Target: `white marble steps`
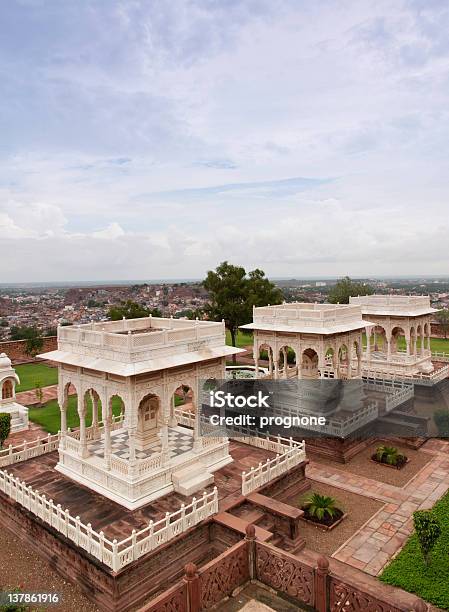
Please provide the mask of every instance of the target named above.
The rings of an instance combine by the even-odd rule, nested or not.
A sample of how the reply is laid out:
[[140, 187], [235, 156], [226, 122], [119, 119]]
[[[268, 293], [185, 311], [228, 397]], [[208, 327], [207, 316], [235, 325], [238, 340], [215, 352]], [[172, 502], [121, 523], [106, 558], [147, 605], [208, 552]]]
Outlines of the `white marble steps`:
[[175, 492], [185, 496], [189, 496], [198, 491], [203, 491], [208, 486], [214, 482], [214, 476], [210, 473], [201, 465], [190, 466], [173, 473], [172, 476], [172, 480]]

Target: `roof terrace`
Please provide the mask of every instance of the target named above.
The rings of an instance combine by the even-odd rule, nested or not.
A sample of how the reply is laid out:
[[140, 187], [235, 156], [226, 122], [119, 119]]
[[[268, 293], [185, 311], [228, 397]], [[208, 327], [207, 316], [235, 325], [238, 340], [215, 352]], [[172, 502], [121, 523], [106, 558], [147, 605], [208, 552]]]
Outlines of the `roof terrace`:
[[243, 328], [286, 332], [328, 334], [340, 333], [365, 328], [368, 322], [363, 321], [360, 305], [340, 305], [296, 302], [273, 306], [253, 308], [253, 323], [242, 326]]
[[164, 318], [150, 316], [137, 319], [92, 323], [76, 326], [58, 327], [58, 349], [39, 356], [53, 361], [95, 369], [123, 375], [130, 375], [229, 355], [241, 351], [225, 345], [225, 323], [218, 322]]
[[407, 316], [420, 316], [437, 312], [437, 309], [432, 308], [430, 304], [430, 296], [424, 296], [385, 295], [376, 295], [353, 297], [350, 298], [350, 305], [355, 305], [360, 306], [364, 315]]

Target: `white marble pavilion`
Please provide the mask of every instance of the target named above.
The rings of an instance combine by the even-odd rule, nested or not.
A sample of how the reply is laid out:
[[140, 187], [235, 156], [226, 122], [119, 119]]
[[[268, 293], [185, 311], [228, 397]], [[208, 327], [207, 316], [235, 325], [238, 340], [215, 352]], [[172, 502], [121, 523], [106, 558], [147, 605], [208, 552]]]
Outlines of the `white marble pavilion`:
[[20, 404], [16, 400], [16, 384], [21, 383], [18, 376], [12, 365], [11, 361], [5, 353], [0, 353], [0, 413], [7, 413], [11, 415], [11, 433], [22, 431], [28, 429], [29, 425], [28, 416], [28, 408]]
[[[361, 378], [362, 334], [369, 325], [362, 317], [360, 305], [340, 305], [309, 303], [286, 303], [281, 305], [253, 308], [253, 322], [241, 327], [254, 331], [254, 361], [257, 369], [262, 350], [267, 355], [269, 366], [269, 376], [275, 379], [284, 378], [314, 379], [319, 378], [338, 378], [342, 379]], [[350, 367], [355, 359], [355, 368]], [[289, 362], [288, 354], [294, 358]]]
[[[200, 437], [198, 418], [193, 430], [179, 426], [174, 416], [174, 393], [181, 385], [190, 387], [194, 406], [197, 400], [199, 380], [213, 378], [224, 379], [226, 358], [242, 350], [225, 345], [225, 326], [221, 323], [151, 317], [58, 328], [58, 349], [40, 356], [59, 363], [59, 403], [61, 411], [61, 439], [56, 470], [132, 510], [171, 491], [189, 495], [211, 483], [213, 479], [212, 473], [232, 460], [228, 450], [228, 439], [220, 437]], [[67, 410], [69, 399], [69, 389], [77, 394], [77, 408], [80, 419], [80, 429], [72, 434], [67, 427]], [[121, 406], [122, 415], [113, 414]]]
[[[447, 377], [449, 366], [444, 366], [437, 369], [432, 362], [432, 355], [430, 346], [431, 328], [431, 320], [437, 309], [431, 307], [429, 296], [377, 295], [370, 295], [350, 298], [350, 304], [361, 308], [363, 317], [369, 324], [366, 329], [367, 341], [362, 360], [362, 370], [364, 375], [371, 375], [375, 373], [389, 377], [417, 378], [435, 382]], [[399, 341], [402, 336], [405, 340], [405, 347], [401, 347]]]

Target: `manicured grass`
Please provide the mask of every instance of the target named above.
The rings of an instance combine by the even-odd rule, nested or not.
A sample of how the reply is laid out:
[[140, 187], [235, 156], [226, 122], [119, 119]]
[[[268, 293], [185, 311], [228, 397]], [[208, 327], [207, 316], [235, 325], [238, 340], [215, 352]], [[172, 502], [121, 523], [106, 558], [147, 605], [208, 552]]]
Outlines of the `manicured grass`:
[[[241, 330], [238, 330], [236, 340], [236, 346], [240, 348], [253, 345], [253, 333], [246, 333]], [[226, 330], [226, 344], [231, 346], [231, 336], [228, 330]]]
[[442, 533], [432, 553], [432, 557], [429, 566], [425, 565], [415, 533], [411, 536], [405, 546], [395, 559], [386, 567], [380, 578], [383, 582], [400, 587], [410, 592], [415, 593], [427, 601], [445, 610], [449, 610], [449, 492], [434, 505], [433, 512], [440, 524]]
[[[60, 410], [56, 400], [52, 400], [40, 407], [29, 407], [29, 419], [33, 422], [42, 426], [48, 432], [52, 434], [57, 433], [60, 428], [61, 421], [60, 416]], [[75, 428], [79, 427], [79, 419], [77, 409], [77, 396], [70, 396], [68, 401], [67, 416], [67, 426], [71, 428]], [[116, 397], [114, 397], [112, 403], [113, 414], [116, 415], [120, 414], [121, 408], [121, 401]], [[87, 405], [86, 426], [91, 425], [92, 419], [92, 405], [89, 399]], [[99, 406], [99, 413], [98, 420], [102, 420], [101, 410], [101, 406]]]
[[[431, 338], [430, 342], [431, 346], [431, 350], [434, 352], [444, 352], [449, 354], [449, 339], [439, 338]], [[401, 335], [398, 339], [398, 348], [405, 350], [406, 346], [405, 338]], [[366, 348], [366, 336], [364, 333], [362, 338], [363, 347]], [[417, 347], [420, 348], [421, 343], [419, 338], [417, 342]]]
[[55, 367], [51, 367], [43, 363], [31, 363], [29, 364], [24, 364], [15, 366], [15, 369], [20, 379], [20, 384], [16, 388], [16, 392], [25, 391], [36, 388], [36, 383], [39, 382], [42, 387], [57, 384], [58, 380], [58, 369]]

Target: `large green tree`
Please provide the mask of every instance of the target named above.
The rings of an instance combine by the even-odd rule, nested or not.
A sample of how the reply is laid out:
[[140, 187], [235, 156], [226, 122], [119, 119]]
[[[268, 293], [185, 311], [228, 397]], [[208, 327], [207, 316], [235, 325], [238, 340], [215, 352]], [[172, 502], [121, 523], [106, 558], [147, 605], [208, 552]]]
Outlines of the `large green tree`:
[[347, 276], [338, 281], [329, 292], [328, 297], [328, 302], [335, 304], [348, 304], [350, 296], [351, 297], [370, 295], [374, 293], [374, 289], [371, 285], [353, 281]]
[[127, 300], [127, 301], [111, 307], [108, 313], [109, 318], [114, 321], [123, 319], [123, 317], [127, 319], [132, 319], [145, 317], [150, 315], [161, 317], [162, 315], [161, 311], [157, 308], [153, 309], [148, 308], [131, 300]]
[[[252, 321], [252, 306], [261, 306], [269, 304], [280, 304], [283, 298], [282, 293], [277, 287], [266, 278], [262, 270], [256, 269], [247, 274], [243, 267], [230, 264], [226, 261], [218, 266], [215, 271], [209, 271], [203, 285], [209, 294], [209, 302], [205, 310], [210, 319], [219, 321], [224, 319], [226, 328], [230, 331], [232, 345], [236, 346], [236, 337], [239, 326]], [[235, 355], [232, 360], [235, 362]]]

